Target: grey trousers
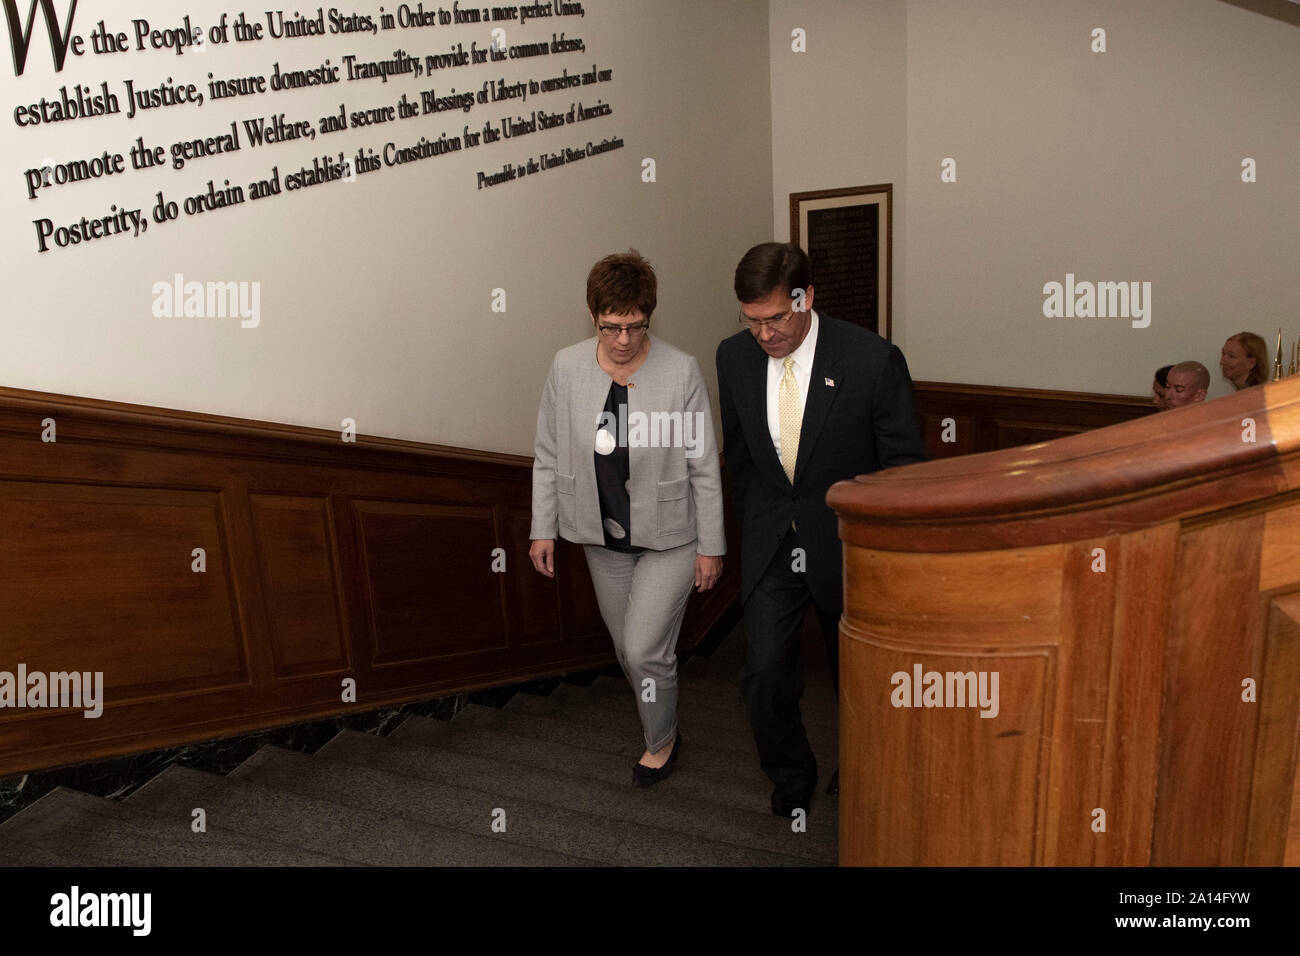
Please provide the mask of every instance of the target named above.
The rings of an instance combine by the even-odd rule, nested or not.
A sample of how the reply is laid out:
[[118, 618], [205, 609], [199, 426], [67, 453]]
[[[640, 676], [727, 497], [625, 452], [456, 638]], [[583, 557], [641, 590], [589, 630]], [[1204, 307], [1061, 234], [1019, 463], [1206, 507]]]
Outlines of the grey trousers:
[[685, 609], [693, 584], [697, 543], [693, 542], [673, 549], [627, 554], [592, 545], [584, 547], [602, 617], [613, 639], [618, 660], [635, 693], [647, 751], [654, 752], [666, 745], [676, 732], [677, 672], [675, 649]]

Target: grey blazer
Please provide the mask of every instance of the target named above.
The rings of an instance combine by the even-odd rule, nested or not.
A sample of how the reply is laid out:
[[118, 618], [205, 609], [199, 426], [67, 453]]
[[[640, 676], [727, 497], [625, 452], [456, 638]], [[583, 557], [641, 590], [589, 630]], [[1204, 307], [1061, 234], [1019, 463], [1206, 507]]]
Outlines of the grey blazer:
[[[626, 430], [630, 465], [631, 545], [663, 551], [698, 540], [698, 554], [713, 556], [725, 554], [720, 466], [707, 388], [695, 358], [652, 336], [649, 355], [629, 382]], [[605, 544], [596, 482], [594, 459], [596, 434], [612, 381], [597, 362], [597, 337], [557, 352], [545, 384], [538, 414], [533, 475], [531, 540], [562, 538], [578, 544]]]

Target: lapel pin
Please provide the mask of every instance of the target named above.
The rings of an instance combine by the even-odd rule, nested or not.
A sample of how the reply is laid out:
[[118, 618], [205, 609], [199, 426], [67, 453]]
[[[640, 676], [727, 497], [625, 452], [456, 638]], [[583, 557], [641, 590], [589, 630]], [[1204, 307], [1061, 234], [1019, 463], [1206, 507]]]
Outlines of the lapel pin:
[[835, 387], [835, 381], [831, 378], [825, 378], [825, 385], [828, 387]]

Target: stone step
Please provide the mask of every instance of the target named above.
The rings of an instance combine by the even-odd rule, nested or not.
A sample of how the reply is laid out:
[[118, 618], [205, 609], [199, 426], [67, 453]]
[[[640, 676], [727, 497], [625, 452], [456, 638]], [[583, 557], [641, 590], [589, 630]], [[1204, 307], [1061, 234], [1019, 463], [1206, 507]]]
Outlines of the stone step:
[[[324, 749], [315, 757], [265, 747], [230, 775], [264, 785], [393, 816], [399, 816], [593, 861], [629, 865], [801, 865], [807, 860], [703, 841], [659, 828], [636, 826], [509, 795], [460, 786], [452, 786], [368, 765], [329, 758]], [[504, 820], [505, 832], [492, 832], [493, 822]]]
[[[630, 785], [631, 767], [636, 758], [573, 746], [563, 743], [518, 735], [510, 730], [509, 716], [498, 710], [492, 710], [473, 721], [445, 721], [411, 717], [393, 733], [392, 738], [424, 741], [484, 757], [494, 757], [541, 767], [554, 767], [584, 778], [621, 786]], [[684, 749], [681, 764], [670, 778], [675, 788], [690, 794], [692, 799], [704, 800], [761, 813], [771, 812], [761, 773], [730, 774], [713, 767], [695, 766], [693, 745], [689, 751]]]
[[77, 866], [327, 866], [350, 865], [349, 861], [331, 854], [316, 853], [271, 841], [251, 838], [220, 826], [210, 827], [207, 833], [193, 833], [188, 817], [156, 816], [147, 811], [59, 786], [6, 822], [0, 830], [0, 841], [29, 845], [75, 860]]
[[[554, 709], [542, 714], [528, 712], [532, 704], [522, 703], [512, 709], [500, 711], [472, 705], [456, 715], [452, 723], [478, 724], [499, 713], [507, 718], [506, 728], [519, 735], [617, 755], [627, 763], [628, 771], [644, 752], [639, 726], [633, 716], [626, 727], [612, 727], [606, 723], [567, 719], [563, 712]], [[706, 765], [740, 775], [749, 775], [759, 782], [763, 779], [755, 757], [717, 747], [708, 739], [697, 740], [683, 731], [684, 738], [691, 747], [692, 761], [697, 765]], [[488, 723], [498, 729], [502, 729], [502, 724]]]
[[[504, 709], [506, 713], [558, 719], [577, 727], [616, 731], [625, 728], [635, 741], [640, 739], [640, 725], [630, 694], [626, 704], [582, 698], [545, 698], [518, 694]], [[686, 740], [707, 736], [707, 743], [714, 750], [727, 752], [758, 764], [758, 757], [752, 731], [743, 725], [721, 726], [707, 716], [693, 720], [694, 707], [679, 714], [679, 725]], [[828, 774], [838, 765], [838, 735], [809, 727], [809, 741], [820, 770], [829, 767]], [[634, 754], [634, 759], [641, 756], [643, 750]], [[627, 713], [619, 713], [625, 707]]]
[[[517, 695], [503, 709], [506, 713], [557, 718], [574, 724], [620, 730], [630, 735], [634, 742], [641, 739], [641, 724], [629, 689], [624, 699], [593, 699], [583, 696], [566, 696], [544, 698], [525, 695]], [[735, 726], [727, 727], [710, 720], [691, 719], [696, 711], [692, 708], [679, 710], [678, 718], [683, 734], [689, 738], [693, 731], [705, 731], [710, 747], [737, 753], [757, 761], [753, 737], [748, 728]]]
[[0, 867], [67, 867], [80, 865], [80, 861], [74, 856], [59, 853], [49, 849], [30, 846], [5, 839], [2, 831], [0, 831]]
[[145, 787], [130, 796], [126, 802], [148, 810], [188, 821], [195, 806], [204, 808], [209, 826], [217, 824], [247, 835], [338, 856], [359, 864], [389, 866], [587, 866], [585, 861], [417, 821], [277, 789], [245, 779], [203, 773], [174, 765]]
[[[587, 723], [576, 723], [557, 717], [504, 711], [472, 705], [457, 715], [451, 723], [488, 727], [498, 730], [508, 727], [510, 732], [519, 736], [617, 755], [625, 759], [628, 771], [645, 751], [636, 724], [627, 732]], [[714, 747], [706, 733], [695, 737], [683, 729], [683, 737], [687, 745], [682, 755], [691, 773], [714, 772], [751, 779], [757, 792], [770, 801], [771, 785], [761, 770], [756, 754], [746, 755], [733, 750]], [[835, 752], [814, 738], [811, 742], [818, 760], [823, 788], [837, 763]], [[833, 807], [838, 799], [819, 792], [814, 795], [810, 815], [834, 813]]]
[[660, 828], [708, 841], [802, 857], [820, 863], [834, 863], [836, 848], [833, 836], [821, 830], [811, 833], [793, 833], [787, 821], [746, 810], [698, 801], [673, 789], [677, 772], [651, 789], [636, 789], [628, 781], [620, 786], [563, 772], [561, 768], [545, 768], [513, 762], [500, 755], [484, 757], [464, 753], [427, 741], [399, 740], [345, 730], [317, 753], [316, 759], [343, 760], [450, 785], [454, 784], [501, 795], [512, 803], [517, 798], [600, 817], [625, 824]]
[[[695, 684], [686, 684], [679, 680], [678, 701], [680, 718], [683, 724], [693, 723], [737, 732], [742, 736], [752, 734], [747, 710], [737, 688], [731, 693], [720, 694]], [[626, 680], [602, 677], [588, 688], [572, 685], [561, 685], [547, 699], [579, 702], [583, 700], [621, 707], [635, 718], [635, 700], [633, 691]], [[833, 738], [838, 736], [838, 722], [821, 707], [805, 708], [801, 706], [801, 713], [809, 734], [823, 733]]]
[[[598, 677], [591, 685], [559, 684], [549, 696], [503, 693], [504, 710], [472, 704], [450, 721], [410, 716], [389, 736], [345, 730], [314, 755], [265, 746], [227, 777], [174, 765], [120, 802], [58, 787], [0, 826], [0, 866], [247, 865], [299, 866], [376, 865], [625, 865], [802, 866], [834, 864], [837, 858], [838, 798], [814, 794], [805, 833], [769, 813], [770, 784], [759, 766], [738, 681], [746, 650], [742, 626], [709, 657], [684, 660], [679, 675], [683, 753], [671, 778], [646, 791], [631, 786], [631, 768], [643, 749], [633, 691], [619, 674]], [[837, 707], [824, 671], [812, 666], [801, 708], [824, 781], [837, 764]], [[205, 810], [206, 833], [192, 831], [194, 808]], [[494, 811], [505, 812], [505, 832], [493, 832]]]

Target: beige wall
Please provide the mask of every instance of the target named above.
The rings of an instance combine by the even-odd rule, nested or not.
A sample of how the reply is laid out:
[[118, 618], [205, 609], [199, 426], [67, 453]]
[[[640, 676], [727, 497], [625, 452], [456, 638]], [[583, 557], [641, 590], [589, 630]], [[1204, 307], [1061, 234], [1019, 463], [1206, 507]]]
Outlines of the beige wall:
[[[1300, 300], [1293, 250], [1300, 248], [1300, 177], [1295, 166], [1300, 144], [1300, 28], [1218, 0], [979, 1], [921, 0], [900, 4], [791, 3], [772, 0], [773, 90], [788, 86], [796, 71], [804, 89], [834, 91], [849, 78], [867, 104], [846, 111], [845, 100], [814, 96], [801, 101], [808, 128], [836, 130], [826, 142], [841, 146], [803, 167], [789, 137], [774, 137], [774, 199], [781, 236], [781, 207], [788, 191], [893, 179], [896, 185], [894, 333], [917, 379], [1129, 393], [1144, 393], [1155, 365], [1193, 357], [1210, 366], [1220, 395], [1217, 355], [1226, 335], [1251, 327], [1272, 342], [1280, 324], [1292, 342], [1300, 332]], [[1064, 282], [1067, 273], [1094, 281], [1140, 280], [1152, 282], [1152, 322], [1143, 330], [1122, 319], [1048, 319], [1042, 313], [1044, 282]], [[794, 16], [809, 30], [809, 51], [802, 60], [776, 57]], [[904, 75], [865, 54], [855, 61], [844, 51], [905, 43]], [[862, 150], [863, 138], [880, 125], [905, 129], [905, 145]], [[1243, 184], [1239, 164], [1247, 155], [1258, 161], [1258, 183]], [[957, 183], [940, 182], [940, 162], [947, 156], [957, 160]], [[795, 104], [773, 93], [774, 128]], [[1108, 52], [1091, 53], [1091, 30], [1105, 28]], [[829, 33], [825, 56], [812, 40]]]
[[[309, 66], [351, 51], [380, 60], [400, 45], [411, 53], [443, 52], [453, 41], [491, 43], [487, 28], [453, 27], [356, 37], [268, 41], [177, 57], [165, 52], [74, 59], [55, 75], [41, 16], [25, 76], [13, 77], [6, 42], [0, 88], [6, 131], [0, 141], [0, 164], [11, 172], [0, 191], [0, 258], [6, 295], [0, 377], [3, 385], [330, 428], [351, 416], [360, 432], [531, 455], [537, 400], [553, 352], [590, 334], [584, 303], [585, 274], [597, 257], [635, 246], [658, 266], [661, 285], [655, 332], [698, 356], [711, 382], [715, 343], [735, 329], [731, 271], [744, 248], [765, 236], [772, 215], [766, 7], [751, 0], [587, 0], [587, 17], [554, 25], [586, 39], [590, 55], [481, 65], [423, 78], [349, 84], [175, 109], [155, 118], [98, 117], [23, 131], [12, 126], [12, 108], [77, 82], [191, 80], [217, 75]], [[32, 219], [47, 216], [58, 222], [123, 204], [148, 206], [160, 187], [171, 199], [202, 191], [213, 173], [245, 183], [278, 164], [282, 175], [322, 153], [436, 135], [448, 114], [280, 145], [194, 162], [181, 171], [138, 172], [54, 189], [30, 202], [18, 172], [51, 157], [59, 161], [127, 149], [139, 134], [152, 144], [215, 134], [237, 119], [285, 111], [290, 119], [394, 103], [402, 92], [478, 88], [483, 81], [589, 68], [592, 62], [614, 69], [614, 82], [518, 107], [606, 99], [616, 112], [575, 129], [553, 130], [360, 178], [155, 226], [140, 239], [115, 238], [36, 255]], [[260, 281], [260, 327], [242, 330], [234, 320], [154, 318], [152, 285], [178, 273], [202, 281]], [[480, 193], [473, 173], [550, 149], [612, 135], [624, 137], [626, 149]], [[81, 5], [74, 32], [87, 33], [100, 16], [125, 31], [137, 15], [169, 27], [180, 15], [171, 3], [142, 0], [107, 12]], [[204, 25], [240, 8], [215, 0], [192, 0], [183, 10]], [[471, 129], [514, 112], [497, 103], [466, 115]], [[641, 182], [642, 157], [657, 161], [657, 183]], [[529, 39], [550, 38], [552, 24], [516, 29]], [[505, 315], [490, 311], [494, 288], [508, 292]], [[356, 12], [376, 14], [380, 4], [355, 4]]]
[[[892, 182], [896, 204], [902, 199], [907, 177], [906, 148], [906, 13], [904, 0], [770, 0], [770, 36], [773, 155], [773, 237], [783, 242], [789, 238], [789, 193]], [[905, 290], [901, 283], [907, 223], [894, 211], [895, 276], [893, 294], [895, 329], [893, 340], [905, 346], [906, 327], [896, 320], [905, 310]], [[806, 31], [806, 53], [792, 51], [792, 33], [796, 28]]]
[[[201, 191], [214, 172], [238, 182], [298, 166], [325, 151], [414, 139], [445, 124], [425, 119], [257, 150], [55, 189], [30, 202], [19, 171], [35, 164], [126, 150], [139, 134], [156, 143], [215, 134], [235, 119], [284, 111], [292, 118], [393, 102], [402, 93], [539, 73], [533, 64], [492, 64], [419, 81], [346, 84], [309, 94], [271, 94], [140, 118], [106, 117], [18, 131], [11, 108], [77, 82], [186, 79], [299, 65], [352, 50], [378, 59], [398, 45], [417, 53], [486, 37], [470, 26], [392, 36], [268, 42], [177, 58], [166, 52], [81, 58], [54, 74], [40, 20], [24, 77], [0, 71], [5, 123], [0, 259], [6, 298], [0, 384], [331, 428], [351, 416], [362, 432], [519, 453], [531, 451], [532, 407], [553, 351], [586, 335], [582, 280], [596, 257], [634, 245], [659, 266], [662, 287], [656, 332], [696, 354], [711, 381], [715, 342], [734, 329], [731, 273], [751, 243], [787, 234], [789, 192], [879, 182], [895, 183], [894, 339], [905, 348], [915, 378], [1134, 393], [1144, 391], [1154, 365], [1192, 356], [1213, 367], [1223, 337], [1243, 327], [1300, 334], [1293, 250], [1300, 247], [1297, 109], [1300, 33], [1295, 26], [1216, 0], [1078, 3], [932, 0], [707, 0], [594, 1], [576, 28], [616, 80], [597, 92], [616, 108], [589, 133], [624, 137], [625, 150], [485, 192], [474, 190], [473, 173], [569, 141], [565, 129], [303, 192], [158, 226], [140, 239], [109, 239], [37, 256], [31, 219], [46, 216], [61, 222], [117, 204], [148, 207], [159, 187], [174, 199]], [[1070, 272], [1082, 279], [1152, 281], [1152, 326], [1135, 330], [1123, 319], [1045, 319], [1041, 286]], [[154, 319], [152, 285], [179, 272], [194, 280], [260, 281], [262, 318], [256, 330], [229, 320]], [[107, 20], [125, 30], [132, 15], [171, 25], [171, 4], [142, 1]], [[233, 9], [212, 0], [195, 0], [185, 8], [200, 23]], [[1240, 182], [1242, 156], [1258, 160], [1259, 183]], [[939, 160], [957, 159], [958, 182], [939, 182]], [[1107, 29], [1108, 53], [1089, 52], [1089, 32]], [[659, 182], [642, 184], [640, 160], [655, 157]], [[506, 112], [498, 105], [468, 114], [473, 127]], [[508, 312], [490, 312], [492, 289], [507, 289]], [[793, 28], [807, 30], [808, 53], [790, 52]], [[77, 33], [94, 25], [87, 7], [78, 14]]]

